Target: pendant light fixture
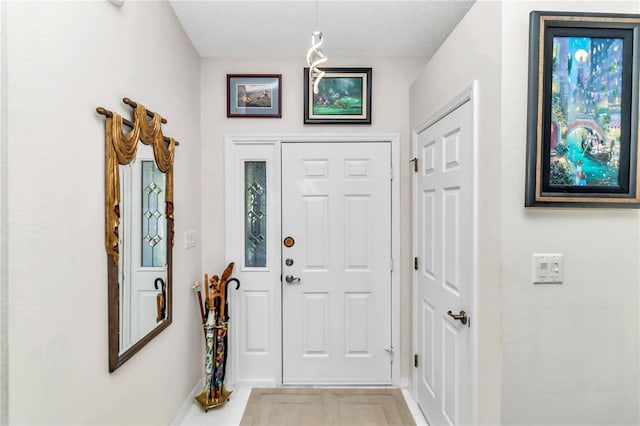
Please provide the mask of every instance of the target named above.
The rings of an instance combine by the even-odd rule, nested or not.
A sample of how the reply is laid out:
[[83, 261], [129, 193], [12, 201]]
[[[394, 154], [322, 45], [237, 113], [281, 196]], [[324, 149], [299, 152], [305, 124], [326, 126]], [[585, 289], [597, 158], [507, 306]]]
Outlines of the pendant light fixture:
[[[313, 85], [313, 91], [315, 94], [319, 93], [319, 84], [325, 73], [325, 72], [318, 68], [318, 65], [325, 63], [328, 59], [320, 49], [323, 43], [323, 33], [317, 30], [312, 34], [312, 40], [311, 47], [307, 53], [307, 62], [309, 66], [309, 80]], [[318, 28], [318, 0], [315, 3], [316, 8], [315, 13], [315, 27]]]

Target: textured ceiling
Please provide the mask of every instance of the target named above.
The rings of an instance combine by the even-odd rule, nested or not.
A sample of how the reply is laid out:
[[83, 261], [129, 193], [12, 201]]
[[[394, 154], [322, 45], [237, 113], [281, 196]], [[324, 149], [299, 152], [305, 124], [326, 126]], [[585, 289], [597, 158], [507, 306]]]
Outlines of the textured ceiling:
[[334, 1], [324, 0], [264, 0], [254, 1], [236, 0], [232, 1], [210, 0], [205, 1], [187, 0], [171, 0], [171, 5], [190, 39], [201, 57], [287, 57], [304, 56], [311, 45], [311, 35], [316, 28], [324, 33], [323, 51], [330, 57], [367, 56], [400, 57], [431, 57], [476, 0], [379, 1], [353, 0]]

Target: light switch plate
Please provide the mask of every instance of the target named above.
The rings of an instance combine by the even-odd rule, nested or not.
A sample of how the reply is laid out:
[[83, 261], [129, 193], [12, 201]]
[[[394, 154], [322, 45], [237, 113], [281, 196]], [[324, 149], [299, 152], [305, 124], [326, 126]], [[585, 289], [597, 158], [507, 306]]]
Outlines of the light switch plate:
[[535, 284], [559, 284], [563, 282], [563, 254], [541, 254], [533, 253], [533, 274], [532, 282]]
[[195, 235], [195, 231], [189, 231], [185, 232], [185, 248], [187, 249], [192, 248], [196, 246]]

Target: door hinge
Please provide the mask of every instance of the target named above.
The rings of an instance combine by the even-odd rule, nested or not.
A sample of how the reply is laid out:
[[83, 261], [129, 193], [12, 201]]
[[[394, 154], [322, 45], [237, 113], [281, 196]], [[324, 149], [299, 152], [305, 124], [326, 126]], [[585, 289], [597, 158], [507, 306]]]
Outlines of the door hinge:
[[390, 271], [393, 272], [394, 268], [394, 261], [393, 256], [390, 260], [391, 262], [390, 267]]
[[418, 257], [414, 257], [414, 265], [413, 263], [414, 270], [418, 270]]
[[418, 354], [414, 354], [414, 368], [418, 368], [419, 364], [419, 359]]
[[390, 180], [393, 181], [393, 166], [390, 166]]
[[414, 167], [414, 172], [417, 173], [419, 169], [418, 166], [418, 161], [417, 157], [415, 157], [411, 159], [410, 162], [412, 162]]

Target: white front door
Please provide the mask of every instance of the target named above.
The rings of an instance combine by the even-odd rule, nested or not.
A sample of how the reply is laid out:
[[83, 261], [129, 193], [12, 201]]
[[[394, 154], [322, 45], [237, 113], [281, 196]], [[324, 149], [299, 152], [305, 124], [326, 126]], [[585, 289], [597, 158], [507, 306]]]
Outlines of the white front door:
[[[470, 306], [473, 275], [473, 143], [471, 102], [467, 102], [422, 131], [417, 136], [416, 156], [419, 167], [415, 191], [418, 270], [417, 275], [417, 345], [419, 358], [417, 388], [417, 399], [430, 425], [459, 425], [472, 423], [470, 330], [473, 313]], [[466, 313], [467, 321], [461, 318]]]
[[283, 384], [391, 384], [391, 376], [391, 272], [391, 143], [282, 143], [282, 308]]

